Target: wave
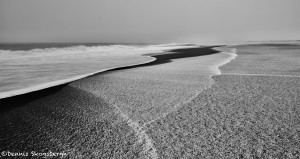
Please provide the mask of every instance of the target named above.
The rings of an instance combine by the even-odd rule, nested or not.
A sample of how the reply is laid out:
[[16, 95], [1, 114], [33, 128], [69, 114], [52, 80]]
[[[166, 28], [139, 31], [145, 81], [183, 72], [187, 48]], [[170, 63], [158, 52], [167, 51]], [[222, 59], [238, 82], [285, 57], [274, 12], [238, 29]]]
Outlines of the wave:
[[31, 92], [71, 82], [94, 74], [121, 67], [125, 67], [147, 63], [156, 59], [149, 56], [145, 56], [145, 54], [152, 53], [160, 53], [166, 50], [181, 48], [193, 47], [189, 45], [169, 44], [165, 44], [163, 45], [118, 45], [96, 46], [84, 46], [84, 45], [61, 48], [54, 48], [34, 49], [25, 51], [19, 50], [15, 51], [9, 50], [0, 50], [0, 99]]
[[76, 55], [78, 54], [83, 55], [87, 55], [93, 53], [101, 54], [104, 55], [108, 54], [111, 55], [123, 53], [124, 54], [132, 54], [140, 52], [142, 52], [150, 50], [159, 50], [157, 47], [153, 46], [146, 46], [142, 47], [126, 45], [117, 45], [97, 46], [88, 46], [80, 45], [78, 46], [73, 46], [62, 48], [58, 48], [54, 47], [41, 49], [33, 49], [25, 51], [21, 50], [0, 50], [0, 54], [2, 59], [15, 58], [25, 58], [37, 56], [39, 57], [42, 56], [44, 57], [51, 56]]

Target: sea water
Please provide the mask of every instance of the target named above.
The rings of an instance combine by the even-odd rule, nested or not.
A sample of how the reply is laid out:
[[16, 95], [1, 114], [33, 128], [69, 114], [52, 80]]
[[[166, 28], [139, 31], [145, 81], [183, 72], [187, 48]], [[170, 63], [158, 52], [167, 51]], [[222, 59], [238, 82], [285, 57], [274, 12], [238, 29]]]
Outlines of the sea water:
[[143, 56], [144, 54], [151, 53], [159, 53], [165, 50], [186, 47], [191, 47], [186, 45], [169, 44], [163, 45], [100, 45], [79, 45], [47, 44], [31, 44], [23, 45], [0, 45], [0, 98], [3, 98], [42, 89], [76, 80], [93, 74], [114, 68], [149, 62], [155, 60], [153, 57]]

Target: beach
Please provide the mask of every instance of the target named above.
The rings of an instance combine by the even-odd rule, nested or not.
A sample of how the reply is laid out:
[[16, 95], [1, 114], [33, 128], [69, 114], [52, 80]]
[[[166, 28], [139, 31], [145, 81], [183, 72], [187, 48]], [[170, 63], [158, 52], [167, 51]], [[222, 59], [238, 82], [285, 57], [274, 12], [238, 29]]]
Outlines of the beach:
[[[295, 72], [292, 66], [299, 68], [296, 63], [290, 63], [287, 65], [277, 65], [288, 61], [292, 61], [296, 58], [295, 54], [296, 50], [292, 51], [280, 59], [273, 56], [272, 54], [279, 56], [277, 52], [270, 52], [269, 45], [256, 45], [252, 46], [244, 46], [236, 47], [238, 51], [238, 58], [234, 60], [230, 63], [221, 67], [222, 75], [213, 76], [215, 82], [212, 87], [204, 91], [186, 105], [179, 110], [170, 114], [165, 118], [157, 121], [153, 124], [149, 125], [149, 133], [156, 143], [160, 154], [161, 158], [179, 158], [183, 156], [186, 158], [292, 158], [299, 158], [300, 153], [299, 132], [300, 128], [299, 119], [299, 101], [300, 86], [299, 72]], [[265, 64], [256, 62], [265, 59], [268, 57], [276, 60], [264, 60]], [[277, 64], [275, 68], [268, 66]], [[268, 51], [270, 54], [263, 54]], [[288, 48], [292, 48], [293, 46], [288, 46]], [[300, 46], [294, 46], [296, 49]], [[253, 53], [250, 55], [249, 50]], [[247, 52], [243, 52], [245, 48]], [[283, 49], [280, 45], [279, 48]]]
[[213, 77], [215, 84], [209, 89], [203, 92], [189, 103], [176, 112], [169, 114], [166, 118], [161, 119], [150, 125], [148, 133], [157, 145], [155, 145], [161, 158], [179, 158], [183, 156], [186, 158], [269, 158], [299, 158], [299, 104], [299, 87], [294, 87], [300, 83], [299, 78], [294, 78], [258, 76], [222, 75]]
[[157, 60], [146, 64], [115, 69], [91, 76], [66, 84], [35, 99], [35, 95], [30, 95], [28, 100], [15, 103], [13, 97], [4, 102], [11, 103], [0, 107], [14, 107], [0, 114], [0, 150], [5, 150], [13, 152], [29, 152], [33, 151], [46, 152], [66, 152], [68, 158], [212, 158], [300, 158], [300, 97], [299, 45], [285, 45], [255, 44], [249, 45], [198, 47], [172, 50], [152, 55]]

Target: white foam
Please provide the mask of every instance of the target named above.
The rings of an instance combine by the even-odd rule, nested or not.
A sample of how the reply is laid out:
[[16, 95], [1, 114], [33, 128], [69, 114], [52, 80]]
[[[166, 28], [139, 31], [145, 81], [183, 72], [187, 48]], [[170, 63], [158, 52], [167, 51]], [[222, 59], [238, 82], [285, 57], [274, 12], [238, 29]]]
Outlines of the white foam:
[[[67, 79], [59, 80], [51, 82], [40, 84], [35, 86], [22, 89], [15, 90], [2, 93], [0, 93], [0, 99], [9, 97], [23, 94], [40, 90], [64, 84], [80, 79], [97, 74], [98, 73], [104, 72], [110, 70], [117, 68], [122, 68], [120, 67], [110, 67], [112, 68], [108, 68], [104, 69], [94, 72], [86, 74], [73, 77]], [[148, 63], [156, 60], [156, 58], [152, 57], [148, 57], [151, 59], [148, 61], [136, 64], [128, 65], [121, 66], [124, 67], [133, 66]]]
[[178, 44], [162, 44], [158, 45], [139, 46], [129, 45], [117, 45], [95, 46], [74, 46], [62, 48], [52, 48], [38, 49], [34, 49], [26, 51], [19, 50], [15, 51], [7, 50], [0, 50], [0, 55], [1, 59], [0, 60], [12, 59], [27, 58], [39, 57], [40, 58], [46, 58], [50, 56], [61, 56], [59, 57], [66, 56], [70, 57], [77, 56], [91, 56], [91, 54], [104, 55], [108, 55], [110, 56], [115, 55], [119, 56], [120, 55], [132, 55], [149, 53], [156, 52], [161, 52], [165, 50], [166, 49], [171, 49], [191, 47], [192, 46], [186, 46]]
[[212, 66], [215, 71], [216, 76], [217, 75], [221, 75], [222, 74], [220, 69], [219, 68], [224, 65], [230, 62], [236, 58], [238, 56], [236, 52], [238, 50], [234, 48], [222, 47], [218, 47], [214, 48], [215, 50], [220, 51], [221, 51], [221, 53], [230, 55], [230, 56], [217, 64]]
[[[0, 50], [0, 68], [2, 69], [0, 73], [0, 99], [35, 91], [63, 84], [71, 82], [101, 72], [120, 67], [137, 65], [150, 62], [155, 58], [142, 56], [143, 54], [152, 53], [159, 53], [169, 49], [188, 48], [192, 46], [167, 45], [163, 46], [159, 45], [137, 46], [113, 45], [108, 46], [94, 46], [90, 47], [84, 46], [78, 46], [62, 48], [55, 48], [37, 49], [26, 51], [20, 51]], [[58, 70], [63, 68], [69, 68], [64, 70]], [[117, 65], [118, 61], [123, 63]], [[127, 60], [127, 62], [122, 62], [122, 60]], [[101, 65], [101, 61], [106, 63]], [[42, 74], [46, 72], [48, 73], [46, 75]], [[13, 84], [6, 84], [11, 82]]]

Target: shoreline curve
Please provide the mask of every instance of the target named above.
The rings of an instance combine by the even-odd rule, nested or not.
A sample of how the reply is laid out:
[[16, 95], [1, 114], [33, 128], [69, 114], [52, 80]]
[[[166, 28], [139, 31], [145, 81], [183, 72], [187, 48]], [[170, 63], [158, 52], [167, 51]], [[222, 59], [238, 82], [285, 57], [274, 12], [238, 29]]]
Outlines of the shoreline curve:
[[[137, 67], [141, 67], [166, 63], [171, 62], [172, 59], [191, 57], [208, 55], [213, 54], [221, 52], [212, 48], [220, 47], [220, 45], [217, 46], [198, 46], [186, 48], [185, 47], [177, 49], [170, 50], [164, 51], [161, 53], [146, 54], [142, 55], [147, 57], [151, 59], [142, 63], [127, 65], [119, 67], [115, 67], [103, 69], [98, 71], [70, 78], [36, 86], [29, 89], [25, 89], [2, 93], [0, 93], [0, 106], [1, 104], [0, 110], [4, 113], [9, 110], [22, 106], [33, 101], [52, 94], [60, 90], [70, 83], [75, 81], [97, 75], [100, 73], [104, 73], [106, 72], [132, 68]], [[199, 54], [199, 49], [202, 51]]]
[[151, 60], [140, 63], [130, 65], [126, 65], [119, 67], [112, 67], [104, 69], [94, 72], [82, 75], [79, 75], [71, 78], [59, 80], [52, 82], [48, 82], [43, 84], [39, 84], [35, 86], [17, 90], [5, 92], [0, 93], [0, 100], [7, 98], [25, 94], [28, 93], [34, 92], [49, 88], [53, 87], [70, 83], [75, 81], [78, 80], [95, 75], [99, 73], [106, 72], [112, 70], [121, 68], [126, 67], [131, 67], [140, 65], [152, 62], [156, 60], [156, 58], [149, 56], [146, 57], [152, 58]]

